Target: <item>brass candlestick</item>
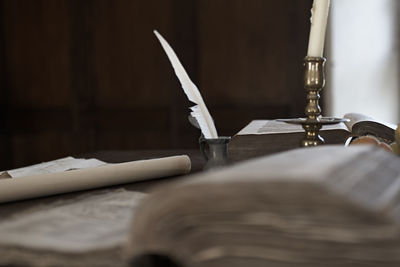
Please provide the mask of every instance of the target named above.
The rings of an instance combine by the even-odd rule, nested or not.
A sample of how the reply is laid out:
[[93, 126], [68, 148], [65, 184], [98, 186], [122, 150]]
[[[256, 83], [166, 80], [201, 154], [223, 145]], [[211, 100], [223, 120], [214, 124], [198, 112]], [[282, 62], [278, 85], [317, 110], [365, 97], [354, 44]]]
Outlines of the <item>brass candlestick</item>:
[[319, 105], [320, 92], [325, 85], [325, 79], [324, 68], [326, 59], [321, 57], [306, 57], [304, 60], [304, 87], [307, 92], [307, 98], [308, 102], [305, 110], [305, 114], [307, 117], [305, 121], [302, 125], [306, 133], [305, 138], [301, 142], [302, 147], [316, 146], [324, 143], [323, 138], [319, 134], [319, 130], [323, 127], [319, 117], [321, 114], [321, 109]]
[[347, 121], [346, 119], [333, 118], [329, 117], [321, 117], [321, 109], [319, 105], [320, 93], [325, 84], [325, 77], [324, 68], [326, 59], [322, 57], [306, 57], [304, 60], [304, 87], [307, 93], [307, 100], [308, 102], [305, 111], [306, 118], [280, 120], [288, 123], [297, 124], [301, 124], [305, 132], [305, 136], [299, 145], [302, 147], [311, 147], [320, 145], [324, 143], [324, 139], [319, 134], [320, 129], [325, 125], [330, 124], [335, 124]]

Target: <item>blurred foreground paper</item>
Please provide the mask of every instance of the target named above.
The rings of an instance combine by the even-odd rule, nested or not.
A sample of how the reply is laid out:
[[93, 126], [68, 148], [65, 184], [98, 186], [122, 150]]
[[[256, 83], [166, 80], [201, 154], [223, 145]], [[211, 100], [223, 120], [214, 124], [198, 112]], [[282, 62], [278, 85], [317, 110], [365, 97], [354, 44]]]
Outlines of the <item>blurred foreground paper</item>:
[[135, 207], [146, 194], [138, 192], [132, 192], [121, 189], [116, 190], [106, 190], [95, 193], [88, 193], [72, 199], [58, 201], [54, 203], [44, 205], [32, 208], [4, 221], [0, 220], [0, 245], [23, 247], [42, 250], [75, 253], [81, 253], [92, 250], [105, 249], [123, 245], [126, 241]]
[[[17, 178], [0, 180], [0, 203], [58, 194], [90, 189], [151, 179], [171, 176], [185, 174], [189, 172], [191, 168], [191, 163], [188, 156], [177, 156], [154, 159], [129, 162], [117, 164], [108, 164], [96, 167], [61, 172], [53, 173], [49, 172], [43, 173], [34, 173], [36, 174]], [[81, 165], [87, 164], [87, 162], [83, 162]], [[40, 170], [42, 168], [37, 168], [36, 171]], [[94, 162], [94, 164], [99, 164], [99, 162]], [[67, 170], [72, 168], [67, 166]]]

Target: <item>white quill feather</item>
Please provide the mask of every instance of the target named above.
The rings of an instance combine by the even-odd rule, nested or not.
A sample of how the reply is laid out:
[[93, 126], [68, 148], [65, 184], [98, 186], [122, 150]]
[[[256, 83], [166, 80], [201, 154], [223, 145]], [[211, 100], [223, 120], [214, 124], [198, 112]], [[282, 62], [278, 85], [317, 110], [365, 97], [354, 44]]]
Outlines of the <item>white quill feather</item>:
[[154, 33], [160, 42], [168, 57], [172, 65], [185, 93], [190, 101], [197, 105], [191, 107], [191, 115], [196, 119], [205, 138], [209, 139], [212, 138], [219, 138], [212, 118], [196, 85], [192, 82], [184, 68], [173, 50], [164, 38], [155, 30]]

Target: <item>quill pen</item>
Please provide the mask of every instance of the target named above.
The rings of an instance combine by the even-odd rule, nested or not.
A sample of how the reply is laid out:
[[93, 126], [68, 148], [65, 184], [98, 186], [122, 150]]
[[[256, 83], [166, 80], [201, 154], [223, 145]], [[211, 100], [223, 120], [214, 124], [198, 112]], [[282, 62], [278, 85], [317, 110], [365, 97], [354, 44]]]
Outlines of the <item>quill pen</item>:
[[192, 82], [184, 68], [173, 50], [164, 38], [155, 30], [154, 33], [160, 42], [169, 59], [182, 86], [182, 87], [188, 98], [188, 99], [196, 105], [190, 108], [192, 110], [191, 115], [195, 118], [199, 125], [202, 133], [206, 139], [219, 138], [212, 118], [196, 85]]

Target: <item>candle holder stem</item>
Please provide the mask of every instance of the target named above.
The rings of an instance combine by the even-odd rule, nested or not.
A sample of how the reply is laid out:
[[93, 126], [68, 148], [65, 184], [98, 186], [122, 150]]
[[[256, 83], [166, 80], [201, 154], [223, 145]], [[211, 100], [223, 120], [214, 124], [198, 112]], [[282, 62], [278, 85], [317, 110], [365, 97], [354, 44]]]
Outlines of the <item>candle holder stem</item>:
[[307, 93], [307, 100], [308, 102], [305, 110], [306, 120], [302, 125], [305, 132], [305, 138], [301, 142], [302, 147], [316, 146], [324, 143], [324, 139], [319, 135], [319, 132], [322, 127], [322, 124], [320, 120], [321, 110], [320, 105], [319, 107], [320, 92], [323, 88], [325, 84], [325, 79], [324, 68], [326, 59], [321, 57], [306, 57], [304, 60], [304, 87]]

